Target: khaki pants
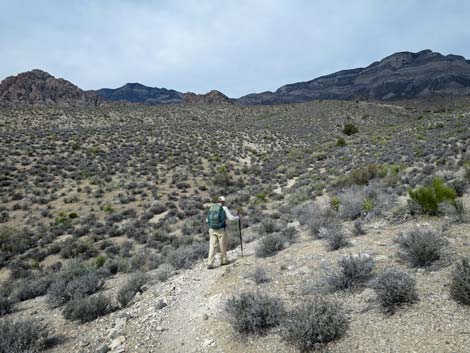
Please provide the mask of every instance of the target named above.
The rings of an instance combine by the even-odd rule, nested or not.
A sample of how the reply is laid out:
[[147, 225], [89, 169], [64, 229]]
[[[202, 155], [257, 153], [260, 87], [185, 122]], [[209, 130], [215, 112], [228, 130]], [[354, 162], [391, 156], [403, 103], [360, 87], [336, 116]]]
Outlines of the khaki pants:
[[215, 254], [217, 250], [217, 244], [219, 245], [221, 254], [221, 263], [224, 264], [228, 263], [227, 254], [228, 236], [223, 228], [221, 229], [209, 229], [210, 242], [209, 249], [208, 265], [214, 265]]

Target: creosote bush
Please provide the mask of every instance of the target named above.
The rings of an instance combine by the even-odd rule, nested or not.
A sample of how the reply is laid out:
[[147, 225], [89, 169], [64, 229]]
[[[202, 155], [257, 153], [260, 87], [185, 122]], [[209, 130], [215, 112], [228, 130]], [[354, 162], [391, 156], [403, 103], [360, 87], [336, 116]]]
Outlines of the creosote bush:
[[399, 255], [413, 267], [428, 267], [438, 260], [442, 260], [444, 255], [443, 251], [447, 244], [447, 240], [443, 238], [439, 232], [430, 228], [414, 228], [409, 231], [398, 236], [396, 240], [400, 248]]
[[0, 353], [36, 353], [45, 350], [50, 345], [48, 329], [45, 326], [38, 323], [33, 319], [11, 321], [11, 320], [4, 319], [0, 321]]
[[458, 302], [465, 305], [470, 305], [470, 258], [462, 258], [456, 265], [452, 273], [451, 278], [450, 293], [453, 299]]
[[228, 299], [225, 305], [225, 309], [228, 320], [236, 331], [243, 334], [262, 334], [271, 328], [279, 325], [285, 313], [284, 306], [280, 299], [258, 292], [245, 292]]
[[63, 315], [65, 319], [75, 321], [79, 321], [83, 323], [87, 322], [92, 321], [113, 311], [110, 299], [102, 294], [97, 295], [83, 298], [77, 298], [70, 301], [66, 304], [63, 310]]
[[349, 321], [344, 309], [338, 302], [330, 301], [324, 299], [320, 297], [316, 297], [301, 304], [286, 315], [286, 319], [282, 321], [281, 327], [281, 331], [284, 338], [298, 348], [302, 352], [316, 349], [329, 342], [340, 338], [347, 332], [349, 325]]
[[397, 269], [388, 269], [379, 276], [374, 282], [373, 287], [376, 291], [378, 300], [383, 309], [386, 313], [393, 314], [397, 307], [405, 303], [409, 303], [410, 304], [416, 302], [418, 298], [416, 291], [416, 280], [406, 273]]
[[340, 258], [338, 261], [338, 265], [336, 269], [329, 269], [324, 271], [323, 276], [326, 286], [329, 291], [344, 290], [352, 289], [364, 285], [372, 276], [375, 265], [374, 260], [366, 254], [353, 255], [349, 254]]

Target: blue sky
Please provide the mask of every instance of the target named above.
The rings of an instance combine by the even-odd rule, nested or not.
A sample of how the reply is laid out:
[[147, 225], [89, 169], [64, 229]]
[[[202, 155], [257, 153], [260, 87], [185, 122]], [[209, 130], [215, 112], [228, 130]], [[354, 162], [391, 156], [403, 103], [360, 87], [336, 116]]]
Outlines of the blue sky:
[[115, 88], [129, 82], [139, 82], [149, 86], [172, 88], [183, 92], [190, 91], [201, 93], [217, 89], [232, 97], [275, 89], [285, 84], [308, 80], [343, 69], [365, 66], [397, 51], [415, 51], [430, 49], [446, 54], [452, 53], [470, 58], [470, 0], [357, 0], [353, 1], [283, 0], [188, 0], [184, 1], [114, 0], [0, 0], [0, 79], [35, 68], [42, 69], [57, 77], [63, 77], [84, 89]]

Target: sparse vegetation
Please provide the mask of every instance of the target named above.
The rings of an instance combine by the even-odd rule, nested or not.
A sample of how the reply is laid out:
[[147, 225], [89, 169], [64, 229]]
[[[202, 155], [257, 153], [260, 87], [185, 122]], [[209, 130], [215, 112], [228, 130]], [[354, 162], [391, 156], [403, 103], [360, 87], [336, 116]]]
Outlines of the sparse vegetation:
[[117, 295], [117, 299], [119, 303], [123, 308], [127, 306], [129, 302], [133, 299], [136, 293], [140, 291], [143, 285], [145, 285], [148, 280], [148, 276], [143, 273], [134, 273], [129, 279], [125, 285], [118, 291]]
[[447, 242], [439, 232], [431, 228], [424, 227], [420, 228], [414, 228], [409, 231], [399, 235], [396, 240], [400, 248], [399, 255], [413, 267], [428, 267], [438, 260], [442, 260]]
[[323, 276], [326, 286], [329, 291], [346, 290], [353, 289], [364, 285], [372, 276], [375, 265], [374, 261], [370, 256], [363, 254], [359, 254], [357, 255], [349, 255], [341, 257], [338, 261], [337, 268], [325, 270]]
[[416, 280], [404, 272], [396, 269], [388, 269], [378, 276], [373, 286], [376, 292], [380, 304], [386, 313], [393, 314], [398, 306], [406, 303], [410, 304], [416, 302], [418, 298], [416, 291]]
[[68, 320], [75, 320], [79, 321], [83, 323], [95, 320], [96, 319], [111, 312], [113, 309], [110, 299], [102, 294], [92, 296], [83, 298], [84, 297], [79, 297], [68, 302], [65, 306], [63, 312], [64, 317]]
[[450, 292], [453, 299], [458, 302], [465, 305], [470, 305], [470, 258], [462, 258], [455, 266], [452, 272], [451, 279]]
[[238, 332], [244, 334], [262, 334], [271, 328], [279, 325], [285, 313], [284, 307], [282, 303], [279, 299], [260, 292], [244, 292], [239, 295], [229, 298], [225, 305], [225, 309], [229, 321], [234, 329]]
[[35, 320], [27, 319], [29, 320], [12, 320], [2, 319], [0, 322], [0, 353], [36, 353], [45, 350], [49, 345], [49, 334], [46, 327]]
[[301, 304], [287, 314], [286, 319], [282, 322], [281, 331], [284, 337], [302, 352], [320, 348], [323, 345], [329, 342], [341, 338], [347, 331], [350, 324], [345, 311], [341, 305], [337, 302], [330, 301], [317, 297]]

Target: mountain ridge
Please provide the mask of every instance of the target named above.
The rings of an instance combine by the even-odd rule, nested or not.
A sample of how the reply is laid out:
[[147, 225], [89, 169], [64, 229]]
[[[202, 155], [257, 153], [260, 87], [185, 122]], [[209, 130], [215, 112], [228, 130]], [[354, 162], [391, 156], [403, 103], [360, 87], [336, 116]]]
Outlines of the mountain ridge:
[[445, 56], [427, 49], [416, 53], [406, 51], [395, 53], [375, 62], [364, 68], [358, 68], [343, 70], [306, 81], [288, 84], [282, 86], [273, 92], [269, 91], [249, 94], [239, 98], [237, 102], [243, 104], [262, 104], [295, 103], [318, 99], [341, 99], [345, 100], [358, 99], [369, 99], [382, 101], [421, 98], [425, 98], [436, 95], [449, 95], [453, 96], [470, 95], [470, 60], [466, 60], [463, 56], [451, 54]]
[[84, 91], [70, 82], [60, 78], [56, 78], [48, 73], [37, 69], [8, 77], [0, 82], [0, 106], [32, 105], [37, 106], [97, 106], [103, 104], [126, 103], [137, 103], [147, 105], [172, 104], [216, 104], [235, 103], [243, 105], [300, 103], [317, 99], [395, 101], [400, 100], [423, 99], [432, 97], [463, 96], [470, 96], [470, 61], [463, 56], [452, 54], [444, 55], [427, 49], [415, 53], [407, 51], [398, 52], [390, 55], [365, 67], [342, 70], [310, 80], [286, 84], [273, 91], [248, 94], [238, 98], [230, 98], [219, 91], [213, 90], [205, 94], [197, 94], [190, 92], [183, 93], [172, 89], [153, 87], [149, 87], [137, 82], [129, 83], [115, 89], [105, 88], [96, 90]]

